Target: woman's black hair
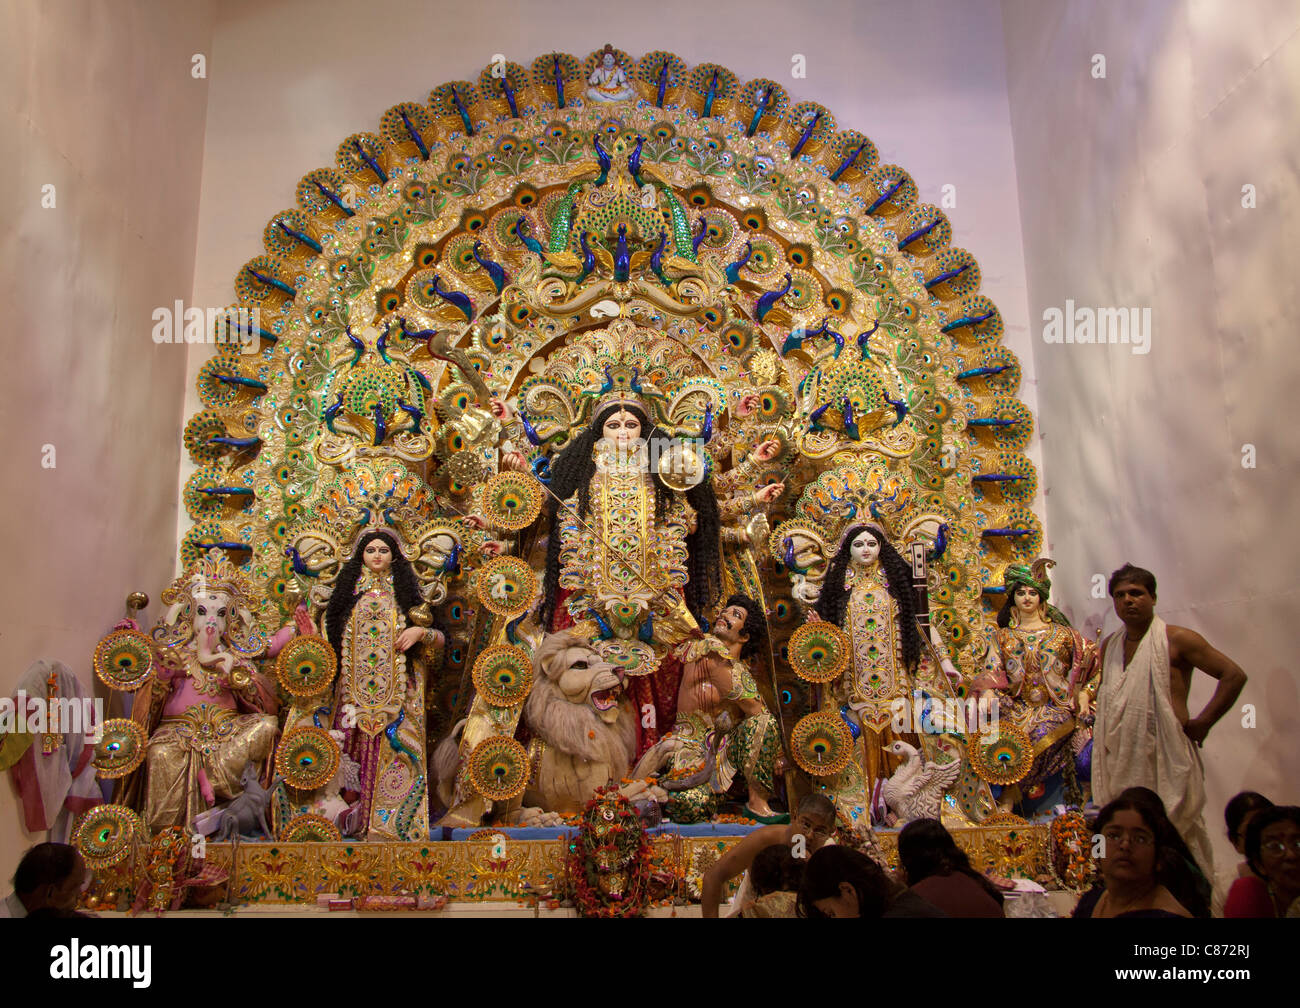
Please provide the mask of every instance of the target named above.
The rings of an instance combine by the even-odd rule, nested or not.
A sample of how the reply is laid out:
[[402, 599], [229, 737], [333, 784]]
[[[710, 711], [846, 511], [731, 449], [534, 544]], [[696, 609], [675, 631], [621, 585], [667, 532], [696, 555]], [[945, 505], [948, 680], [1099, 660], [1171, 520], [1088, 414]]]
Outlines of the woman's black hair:
[[954, 873], [963, 874], [975, 881], [1001, 906], [1004, 901], [1002, 893], [983, 875], [972, 868], [967, 854], [957, 846], [953, 838], [939, 820], [930, 818], [915, 819], [906, 824], [899, 834], [897, 842], [899, 861], [906, 873], [908, 886], [912, 886], [934, 875], [948, 876]]
[[[590, 485], [596, 471], [594, 449], [609, 416], [624, 410], [638, 419], [652, 458], [660, 458], [670, 445], [671, 436], [651, 424], [643, 409], [634, 404], [613, 403], [599, 411], [588, 426], [562, 449], [551, 465], [547, 552], [540, 622], [548, 630], [552, 625], [559, 596], [561, 507], [556, 501], [566, 501], [576, 493], [578, 514], [585, 521], [590, 512]], [[696, 529], [686, 536], [688, 580], [682, 591], [688, 608], [698, 620], [720, 595], [720, 521], [711, 481], [706, 479], [686, 493], [686, 500], [697, 513]], [[675, 494], [655, 473], [655, 515], [666, 514]]]
[[1136, 811], [1155, 838], [1154, 876], [1193, 917], [1208, 918], [1211, 914], [1208, 886], [1203, 872], [1191, 854], [1185, 842], [1165, 813], [1159, 800], [1153, 802], [1141, 793], [1147, 789], [1130, 788], [1102, 808], [1093, 824], [1092, 832], [1098, 835], [1119, 811]]
[[1268, 879], [1262, 869], [1261, 855], [1262, 833], [1264, 829], [1277, 823], [1291, 821], [1300, 827], [1300, 806], [1274, 806], [1260, 810], [1252, 819], [1246, 829], [1244, 846], [1248, 864], [1253, 872], [1261, 878]]
[[362, 571], [364, 550], [369, 543], [377, 539], [384, 541], [390, 548], [392, 555], [391, 569], [395, 599], [403, 614], [408, 616], [411, 609], [423, 602], [413, 568], [402, 552], [394, 536], [385, 531], [375, 530], [362, 537], [348, 562], [343, 566], [326, 609], [325, 620], [327, 635], [337, 657], [341, 663], [344, 631], [357, 600], [356, 585]]
[[1273, 802], [1261, 794], [1251, 791], [1243, 791], [1234, 796], [1225, 807], [1224, 817], [1229, 841], [1235, 845], [1238, 841], [1244, 839], [1241, 831], [1243, 822], [1249, 814], [1256, 811], [1275, 807]]
[[840, 547], [830, 565], [822, 590], [819, 611], [826, 621], [841, 625], [848, 606], [848, 594], [845, 589], [845, 577], [851, 558], [852, 542], [864, 531], [869, 531], [879, 543], [880, 551], [878, 561], [884, 573], [887, 589], [898, 607], [898, 619], [904, 666], [910, 670], [915, 669], [920, 659], [922, 643], [916, 624], [916, 609], [911, 584], [911, 568], [883, 534], [872, 526], [863, 524], [850, 527], [844, 536]]
[[797, 892], [802, 878], [804, 865], [803, 861], [793, 858], [789, 844], [775, 844], [761, 850], [755, 858], [750, 869], [750, 883], [756, 894], [761, 895], [779, 891]]
[[825, 845], [815, 852], [806, 864], [798, 892], [797, 907], [798, 917], [821, 918], [826, 916], [815, 905], [818, 900], [840, 896], [840, 884], [846, 882], [853, 887], [857, 895], [859, 916], [865, 918], [879, 918], [887, 908], [895, 892], [895, 888], [883, 871], [873, 860], [860, 852], [842, 845]]

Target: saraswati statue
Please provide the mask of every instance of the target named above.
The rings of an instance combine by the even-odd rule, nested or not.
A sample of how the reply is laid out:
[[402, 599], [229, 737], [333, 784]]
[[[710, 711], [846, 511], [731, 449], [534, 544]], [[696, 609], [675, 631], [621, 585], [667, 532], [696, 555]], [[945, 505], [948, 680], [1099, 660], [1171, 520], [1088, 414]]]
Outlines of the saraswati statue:
[[[892, 542], [914, 540], [930, 551], [939, 535], [940, 517], [915, 505], [901, 482], [877, 462], [827, 471], [802, 496], [794, 517], [777, 527], [771, 547], [785, 562], [811, 620], [790, 639], [791, 663], [819, 685], [817, 711], [795, 728], [792, 748], [801, 765], [810, 770], [854, 825], [888, 821], [887, 784], [899, 767], [900, 754], [914, 750], [952, 797], [947, 810], [968, 819], [980, 819], [990, 804], [988, 790], [964, 761], [967, 723], [953, 717], [962, 680], [939, 635], [923, 621], [915, 586], [928, 587]], [[799, 758], [804, 753], [826, 752], [825, 765]]]

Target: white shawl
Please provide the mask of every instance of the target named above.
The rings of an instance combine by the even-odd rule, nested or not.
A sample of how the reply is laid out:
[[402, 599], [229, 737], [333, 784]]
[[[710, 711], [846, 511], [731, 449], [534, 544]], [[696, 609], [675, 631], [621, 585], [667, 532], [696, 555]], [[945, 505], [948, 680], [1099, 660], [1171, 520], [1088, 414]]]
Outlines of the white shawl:
[[1097, 703], [1092, 762], [1092, 784], [1095, 801], [1103, 806], [1128, 787], [1147, 786], [1161, 797], [1169, 817], [1186, 842], [1203, 873], [1210, 878], [1213, 870], [1210, 845], [1203, 821], [1205, 799], [1203, 766], [1196, 746], [1186, 735], [1171, 702], [1169, 652], [1166, 623], [1156, 615], [1126, 669], [1124, 662], [1124, 629], [1109, 637]]

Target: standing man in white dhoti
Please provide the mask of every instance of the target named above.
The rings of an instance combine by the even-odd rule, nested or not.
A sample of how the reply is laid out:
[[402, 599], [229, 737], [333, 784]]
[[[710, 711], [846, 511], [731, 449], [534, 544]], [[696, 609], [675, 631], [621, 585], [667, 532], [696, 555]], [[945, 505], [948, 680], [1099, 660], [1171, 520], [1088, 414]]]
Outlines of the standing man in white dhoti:
[[[1232, 707], [1248, 678], [1242, 669], [1193, 630], [1168, 624], [1155, 615], [1156, 581], [1149, 571], [1126, 564], [1112, 574], [1107, 588], [1125, 628], [1104, 640], [1100, 657], [1101, 681], [1097, 699], [1093, 749], [1092, 779], [1095, 802], [1104, 806], [1127, 787], [1142, 786], [1155, 790], [1207, 879], [1213, 876], [1212, 852], [1203, 817], [1204, 773], [1199, 752], [1210, 729]], [[1212, 697], [1200, 715], [1190, 718], [1187, 703], [1192, 673], [1198, 668], [1219, 682]]]

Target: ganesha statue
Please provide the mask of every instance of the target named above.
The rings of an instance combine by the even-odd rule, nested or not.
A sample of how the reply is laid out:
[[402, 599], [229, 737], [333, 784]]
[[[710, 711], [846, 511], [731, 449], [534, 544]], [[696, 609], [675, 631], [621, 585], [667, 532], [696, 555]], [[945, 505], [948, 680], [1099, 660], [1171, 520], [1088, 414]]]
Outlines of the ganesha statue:
[[137, 693], [132, 718], [149, 732], [143, 782], [128, 782], [142, 797], [145, 823], [151, 833], [169, 826], [189, 828], [198, 814], [241, 793], [241, 776], [247, 764], [263, 765], [273, 750], [277, 728], [277, 696], [273, 685], [259, 670], [254, 660], [266, 652], [269, 641], [253, 613], [255, 602], [245, 577], [216, 549], [212, 549], [164, 590], [161, 600], [169, 607], [152, 633], [155, 655], [154, 673]]

